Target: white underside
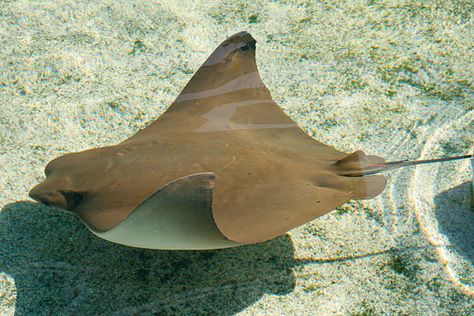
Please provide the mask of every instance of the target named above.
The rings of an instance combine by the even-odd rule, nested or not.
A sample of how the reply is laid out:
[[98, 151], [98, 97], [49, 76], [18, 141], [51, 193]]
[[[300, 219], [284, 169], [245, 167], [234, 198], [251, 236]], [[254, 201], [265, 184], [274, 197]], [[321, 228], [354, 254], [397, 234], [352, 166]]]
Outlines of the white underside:
[[153, 208], [148, 202], [137, 209], [123, 222], [106, 232], [100, 232], [92, 231], [95, 235], [112, 242], [134, 247], [155, 249], [182, 250], [215, 249], [233, 247], [241, 245], [241, 244], [227, 240], [217, 229], [212, 218], [198, 218], [191, 216], [193, 212], [184, 212], [187, 210], [182, 210], [182, 212], [170, 212], [166, 210]]
[[184, 179], [187, 181], [177, 181], [165, 189], [156, 193], [144, 202], [130, 214], [128, 218], [113, 228], [105, 232], [92, 231], [95, 235], [112, 242], [134, 247], [157, 249], [179, 250], [218, 249], [238, 246], [242, 244], [228, 240], [220, 232], [214, 222], [210, 202], [205, 200], [202, 190], [196, 182], [201, 180], [197, 177]]

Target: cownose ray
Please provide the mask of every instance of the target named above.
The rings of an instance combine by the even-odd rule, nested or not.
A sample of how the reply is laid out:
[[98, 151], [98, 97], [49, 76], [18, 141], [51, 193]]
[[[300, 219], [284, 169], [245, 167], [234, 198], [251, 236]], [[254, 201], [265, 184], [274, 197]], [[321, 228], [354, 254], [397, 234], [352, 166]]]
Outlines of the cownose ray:
[[266, 241], [327, 213], [351, 199], [370, 199], [382, 193], [387, 179], [378, 172], [396, 167], [424, 162], [406, 162], [385, 163], [383, 158], [364, 154], [361, 150], [351, 154], [338, 151], [311, 138], [277, 106], [260, 77], [255, 60], [255, 40], [247, 32], [240, 32], [226, 39], [209, 57], [194, 75], [181, 93], [162, 116], [130, 138], [116, 145], [67, 154], [51, 161], [45, 168], [46, 180], [32, 189], [29, 195], [37, 201], [64, 209], [78, 216], [94, 234], [110, 241], [130, 246], [159, 249], [216, 249]]

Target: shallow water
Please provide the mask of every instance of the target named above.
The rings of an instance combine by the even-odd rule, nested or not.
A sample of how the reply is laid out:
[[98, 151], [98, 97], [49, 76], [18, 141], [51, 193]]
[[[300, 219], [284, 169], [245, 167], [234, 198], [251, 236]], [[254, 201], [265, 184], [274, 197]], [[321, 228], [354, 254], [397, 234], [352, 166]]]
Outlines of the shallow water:
[[236, 31], [247, 30], [257, 39], [257, 61], [262, 78], [276, 101], [311, 137], [349, 153], [358, 149], [393, 160], [431, 158], [465, 154], [471, 150], [474, 131], [472, 50], [472, 3], [460, 1], [356, 1], [315, 3], [308, 1], [217, 2], [185, 1], [181, 7], [173, 1], [147, 2], [109, 1], [87, 3], [67, 1], [10, 1], [0, 3], [0, 165], [0, 314], [102, 314], [106, 315], [215, 313], [226, 314], [288, 314], [349, 315], [394, 314], [471, 315], [474, 304], [473, 212], [470, 162], [462, 161], [391, 171], [386, 190], [373, 201], [349, 202], [332, 213], [291, 231], [288, 235], [259, 245], [209, 252], [179, 252], [140, 250], [112, 244], [94, 237], [73, 216], [29, 202], [26, 192], [43, 178], [43, 169], [48, 161], [64, 153], [113, 144], [129, 137], [161, 114], [217, 44]]

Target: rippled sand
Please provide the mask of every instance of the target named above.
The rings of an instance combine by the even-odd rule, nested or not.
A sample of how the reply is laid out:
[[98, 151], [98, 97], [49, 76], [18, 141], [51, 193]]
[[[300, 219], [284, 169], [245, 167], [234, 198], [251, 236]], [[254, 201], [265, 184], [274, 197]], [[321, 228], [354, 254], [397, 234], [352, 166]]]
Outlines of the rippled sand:
[[373, 201], [348, 203], [336, 211], [268, 243], [241, 248], [202, 252], [177, 252], [131, 249], [99, 240], [70, 215], [30, 202], [26, 193], [43, 178], [43, 168], [49, 160], [64, 153], [118, 143], [160, 116], [208, 54], [227, 36], [246, 29], [257, 39], [257, 61], [264, 81], [281, 107], [314, 138], [348, 152], [359, 149], [393, 160], [449, 156], [469, 153], [474, 140], [473, 55], [472, 3], [468, 1], [360, 1], [313, 3], [306, 1], [258, 1], [259, 5], [241, 1], [181, 1], [159, 1], [112, 1], [90, 2], [64, 1], [3, 1], [0, 6], [0, 315], [73, 314], [130, 315], [209, 313], [355, 315], [395, 314], [470, 315], [474, 302], [474, 215], [471, 197], [471, 172], [468, 160], [388, 172], [389, 183], [384, 193]]

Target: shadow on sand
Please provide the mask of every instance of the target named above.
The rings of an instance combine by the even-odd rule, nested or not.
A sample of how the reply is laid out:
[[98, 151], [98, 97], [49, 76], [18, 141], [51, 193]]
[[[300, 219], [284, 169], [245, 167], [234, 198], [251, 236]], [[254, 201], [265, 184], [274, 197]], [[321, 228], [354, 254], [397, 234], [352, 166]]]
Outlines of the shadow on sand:
[[440, 232], [448, 238], [451, 246], [450, 249], [455, 251], [472, 264], [474, 264], [474, 216], [472, 190], [472, 185], [469, 181], [439, 194], [435, 198], [436, 211], [436, 216], [439, 226]]
[[287, 235], [262, 244], [214, 251], [164, 251], [130, 248], [101, 240], [88, 231], [79, 220], [73, 216], [42, 205], [26, 202], [19, 202], [5, 206], [0, 215], [0, 270], [9, 274], [14, 279], [17, 290], [16, 315], [46, 314], [67, 315], [111, 315], [200, 314], [234, 314], [254, 303], [265, 293], [285, 295], [294, 289], [295, 281], [292, 269], [294, 264], [292, 243]]

